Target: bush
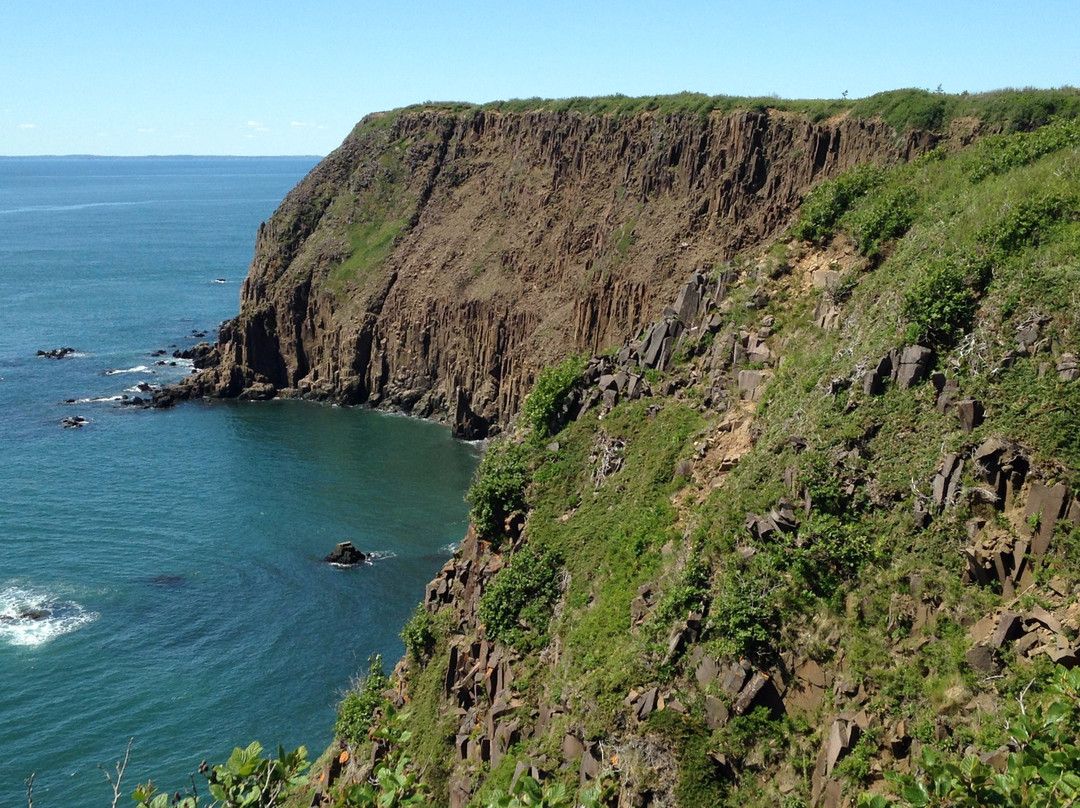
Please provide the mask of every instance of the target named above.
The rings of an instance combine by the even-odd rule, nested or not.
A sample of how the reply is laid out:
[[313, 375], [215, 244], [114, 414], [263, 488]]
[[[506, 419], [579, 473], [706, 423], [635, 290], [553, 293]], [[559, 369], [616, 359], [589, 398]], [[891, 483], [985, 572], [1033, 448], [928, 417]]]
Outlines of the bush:
[[435, 623], [433, 618], [422, 605], [418, 605], [403, 628], [400, 635], [406, 647], [409, 656], [415, 661], [420, 662], [428, 658], [433, 651], [436, 643]]
[[882, 182], [886, 173], [884, 168], [864, 163], [840, 175], [833, 180], [824, 182], [806, 196], [801, 208], [799, 218], [791, 233], [797, 238], [816, 241], [825, 239], [833, 234], [840, 219], [856, 201]]
[[961, 333], [969, 328], [977, 308], [977, 298], [968, 284], [965, 271], [952, 260], [944, 260], [933, 264], [917, 276], [905, 293], [901, 313], [910, 323], [906, 336], [907, 341], [913, 343], [928, 343], [934, 346], [946, 346], [952, 343]]
[[521, 417], [534, 439], [541, 440], [559, 431], [564, 424], [562, 420], [564, 402], [576, 383], [580, 380], [585, 367], [585, 359], [580, 356], [570, 356], [560, 364], [547, 367], [540, 372], [531, 391], [523, 404]]
[[384, 670], [381, 655], [374, 655], [369, 660], [369, 670], [363, 680], [353, 686], [338, 705], [338, 712], [334, 727], [335, 736], [342, 738], [351, 744], [358, 744], [366, 740], [368, 731], [372, 726], [375, 712], [384, 704], [383, 693], [389, 685], [389, 680]]
[[799, 538], [804, 547], [795, 555], [794, 568], [809, 590], [819, 597], [827, 597], [835, 594], [843, 583], [854, 578], [866, 563], [872, 560], [875, 554], [872, 544], [865, 533], [858, 531], [853, 522], [830, 516], [816, 515], [800, 526]]
[[732, 658], [746, 657], [757, 660], [766, 656], [780, 623], [779, 611], [773, 598], [771, 582], [756, 569], [731, 570], [722, 579], [722, 585], [712, 604], [712, 612], [709, 622], [710, 634], [716, 634], [714, 644], [721, 656]]
[[480, 537], [497, 543], [503, 532], [505, 520], [512, 514], [526, 508], [525, 491], [528, 480], [528, 471], [525, 448], [506, 443], [500, 443], [489, 448], [482, 460], [466, 497], [470, 505], [470, 518]]
[[852, 223], [852, 230], [860, 253], [868, 256], [877, 255], [883, 242], [903, 236], [914, 222], [917, 196], [913, 188], [900, 187], [882, 194], [870, 204], [855, 214]]
[[512, 558], [509, 564], [496, 575], [482, 595], [478, 607], [478, 617], [489, 637], [512, 646], [524, 653], [547, 644], [546, 629], [550, 616], [550, 611], [560, 592], [559, 586], [561, 559], [552, 550], [539, 554], [530, 547], [525, 547]]
[[[301, 773], [308, 767], [306, 748], [302, 746], [287, 754], [280, 746], [277, 759], [260, 757], [263, 748], [258, 742], [254, 742], [245, 749], [235, 748], [226, 763], [209, 768], [205, 764], [199, 769], [207, 781], [208, 790], [214, 805], [223, 808], [272, 808], [280, 804], [279, 799], [307, 780]], [[139, 808], [197, 808], [202, 802], [194, 789], [186, 795], [161, 793], [148, 781], [138, 786], [132, 796]], [[118, 789], [119, 777], [114, 785]], [[122, 776], [122, 767], [118, 773]]]

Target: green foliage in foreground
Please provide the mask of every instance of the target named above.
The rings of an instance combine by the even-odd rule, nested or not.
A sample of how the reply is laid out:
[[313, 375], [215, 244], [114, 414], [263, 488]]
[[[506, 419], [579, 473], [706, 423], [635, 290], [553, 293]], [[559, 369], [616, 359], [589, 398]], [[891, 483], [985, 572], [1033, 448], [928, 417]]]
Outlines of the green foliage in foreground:
[[508, 792], [497, 792], [485, 804], [485, 808], [578, 808], [605, 808], [613, 790], [611, 782], [603, 778], [592, 788], [585, 791], [580, 801], [575, 800], [565, 785], [558, 783], [550, 783], [542, 784], [530, 776], [523, 774]]
[[235, 748], [226, 763], [209, 768], [203, 767], [200, 771], [206, 779], [211, 801], [202, 798], [194, 791], [185, 795], [161, 793], [149, 782], [139, 785], [132, 796], [139, 808], [166, 808], [171, 805], [180, 808], [270, 808], [280, 805], [287, 792], [306, 781], [302, 774], [307, 767], [306, 749], [302, 746], [287, 754], [280, 746], [277, 759], [260, 757], [263, 748], [255, 741], [245, 749]]
[[398, 713], [389, 705], [385, 705], [383, 719], [373, 733], [373, 740], [384, 753], [376, 762], [367, 782], [345, 784], [331, 794], [333, 808], [415, 808], [427, 804], [428, 786], [421, 781], [416, 768], [404, 751], [404, 746], [411, 737], [411, 732], [405, 729], [410, 715], [403, 713]]
[[1080, 669], [1068, 670], [1058, 667], [1043, 702], [1023, 711], [1008, 729], [1019, 749], [1009, 754], [1004, 772], [999, 772], [972, 754], [957, 762], [929, 747], [924, 747], [917, 775], [887, 775], [901, 795], [897, 803], [880, 796], [863, 795], [858, 802], [862, 808], [978, 808], [982, 806], [1041, 806], [1060, 808], [1080, 802]]

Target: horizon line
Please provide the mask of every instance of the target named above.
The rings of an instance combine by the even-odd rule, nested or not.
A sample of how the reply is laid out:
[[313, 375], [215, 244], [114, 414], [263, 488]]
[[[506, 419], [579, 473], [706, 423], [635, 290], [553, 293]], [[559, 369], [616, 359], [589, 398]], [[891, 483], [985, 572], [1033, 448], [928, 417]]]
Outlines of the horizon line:
[[314, 158], [323, 159], [328, 155], [322, 154], [276, 154], [254, 155], [230, 154], [196, 154], [186, 153], [164, 154], [141, 154], [119, 155], [84, 153], [55, 153], [51, 154], [17, 155], [0, 154], [0, 159], [63, 159], [80, 158], [103, 159], [173, 159], [177, 158], [194, 159], [206, 158], [221, 159], [257, 159]]

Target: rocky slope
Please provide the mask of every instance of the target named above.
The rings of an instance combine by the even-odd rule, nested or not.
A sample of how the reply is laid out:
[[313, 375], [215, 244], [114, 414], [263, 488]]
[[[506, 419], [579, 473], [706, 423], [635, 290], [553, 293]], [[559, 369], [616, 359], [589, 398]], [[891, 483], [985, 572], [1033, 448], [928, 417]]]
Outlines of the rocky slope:
[[220, 329], [217, 364], [190, 383], [182, 395], [263, 398], [275, 395], [299, 396], [395, 409], [451, 422], [457, 434], [472, 439], [500, 430], [517, 411], [538, 369], [572, 352], [597, 353], [652, 319], [690, 270], [707, 270], [790, 225], [796, 205], [808, 188], [861, 162], [892, 164], [932, 146], [933, 135], [900, 136], [881, 121], [846, 116], [815, 122], [799, 114], [768, 109], [708, 115], [639, 113], [618, 118], [542, 109], [532, 112], [420, 107], [370, 116], [292, 192], [258, 234], [254, 260], [242, 290], [240, 315]]
[[[365, 732], [346, 732], [317, 766], [307, 805], [349, 805], [352, 784], [388, 789], [387, 766], [409, 781], [397, 796], [456, 806], [518, 805], [499, 793], [534, 778], [557, 805], [557, 787], [592, 806], [843, 806], [863, 792], [890, 793], [885, 773], [920, 778], [932, 754], [986, 768], [987, 783], [1026, 745], [1013, 730], [1053, 693], [1054, 665], [1080, 666], [1080, 334], [1076, 327], [1080, 222], [1080, 128], [1075, 119], [1023, 133], [957, 142], [887, 169], [857, 167], [812, 190], [781, 240], [765, 238], [781, 225], [761, 223], [761, 241], [691, 240], [688, 225], [666, 244], [678, 267], [643, 298], [637, 319], [596, 318], [612, 336], [596, 343], [566, 341], [594, 356], [542, 372], [520, 422], [487, 453], [472, 493], [475, 527], [430, 586], [403, 635], [409, 650], [392, 679], [361, 699]], [[630, 240], [622, 272], [647, 276], [636, 260], [656, 246]], [[674, 191], [654, 202], [677, 206]]]

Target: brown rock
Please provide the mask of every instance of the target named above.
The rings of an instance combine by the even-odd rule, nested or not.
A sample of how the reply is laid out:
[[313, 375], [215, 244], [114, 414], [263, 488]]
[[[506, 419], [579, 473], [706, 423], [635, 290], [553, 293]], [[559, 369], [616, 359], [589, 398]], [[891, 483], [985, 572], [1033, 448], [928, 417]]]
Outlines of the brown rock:
[[705, 702], [706, 722], [707, 726], [711, 729], [717, 729], [725, 725], [729, 719], [729, 712], [722, 700], [710, 694], [706, 696]]
[[961, 430], [966, 434], [971, 434], [983, 421], [984, 411], [982, 403], [975, 399], [965, 399], [960, 401], [956, 402], [956, 411], [959, 419]]
[[966, 660], [970, 666], [983, 673], [996, 673], [1000, 667], [993, 649], [984, 645], [978, 645], [970, 649], [965, 655]]
[[1049, 547], [1055, 524], [1062, 515], [1071, 497], [1068, 488], [1060, 483], [1048, 487], [1039, 481], [1032, 484], [1024, 514], [1025, 523], [1029, 528], [1033, 523], [1037, 523], [1037, 529], [1031, 530], [1032, 538], [1031, 552], [1038, 558], [1043, 556]]
[[1019, 614], [1011, 613], [1002, 614], [1000, 621], [992, 635], [989, 639], [988, 644], [991, 648], [1000, 649], [1008, 642], [1016, 639], [1024, 633], [1023, 630], [1022, 618]]

